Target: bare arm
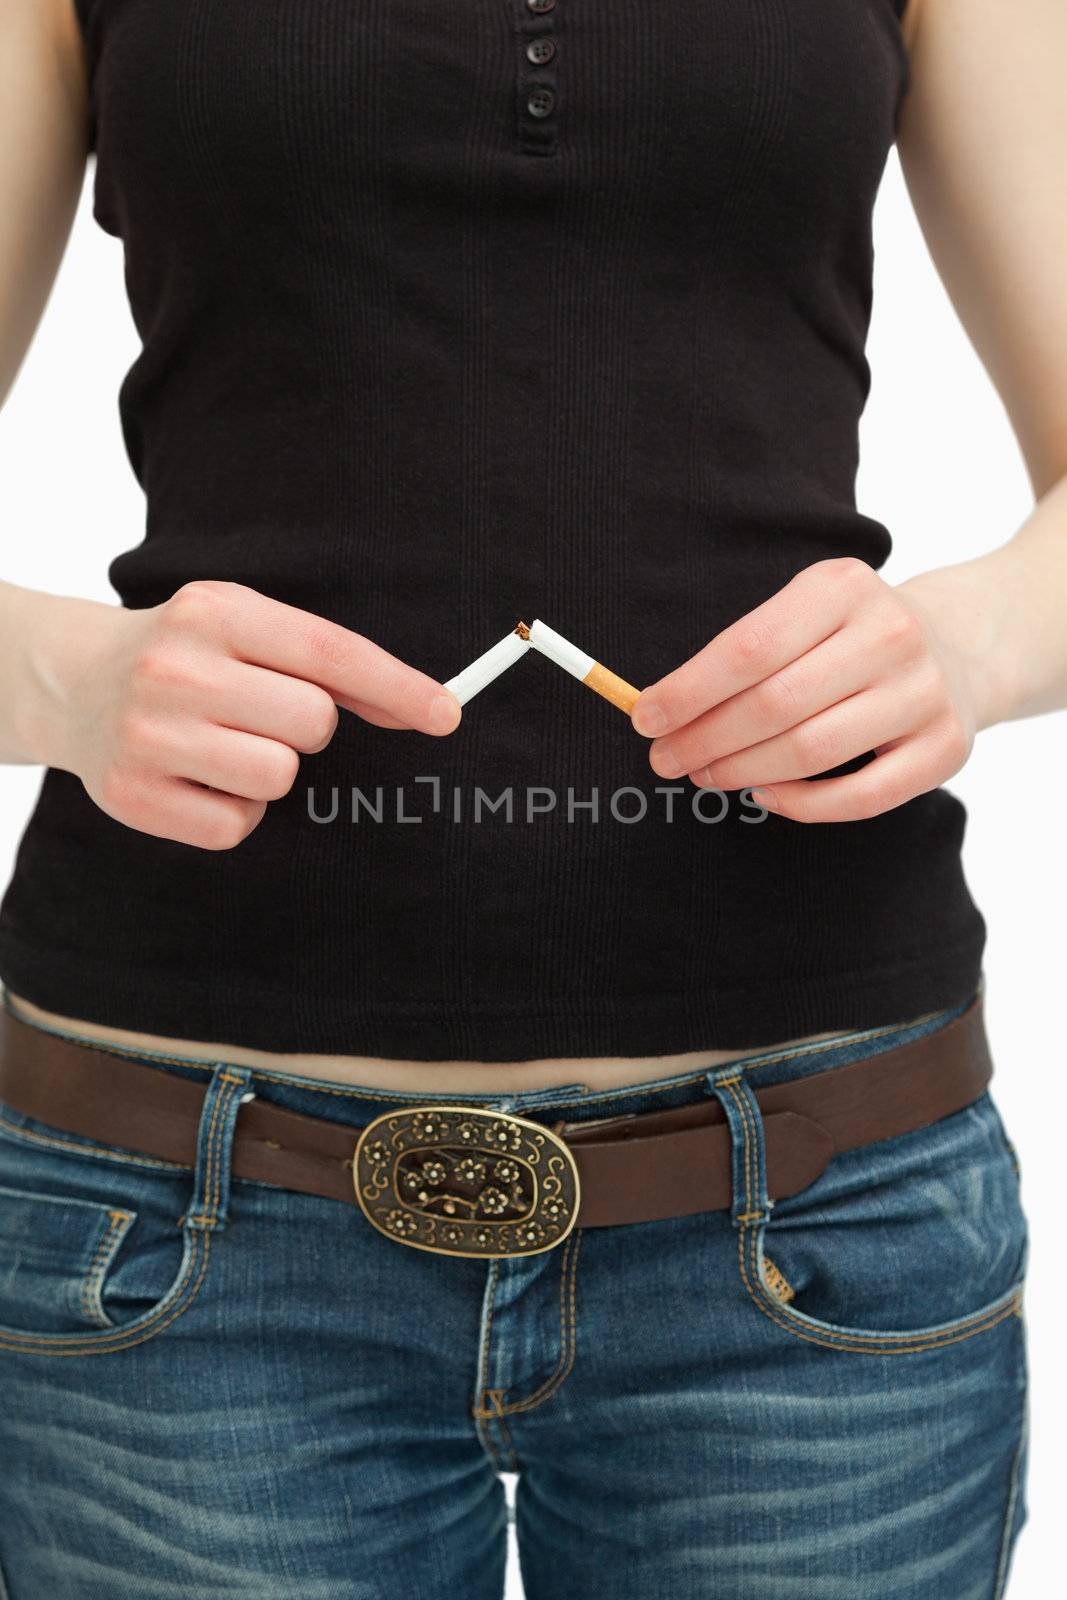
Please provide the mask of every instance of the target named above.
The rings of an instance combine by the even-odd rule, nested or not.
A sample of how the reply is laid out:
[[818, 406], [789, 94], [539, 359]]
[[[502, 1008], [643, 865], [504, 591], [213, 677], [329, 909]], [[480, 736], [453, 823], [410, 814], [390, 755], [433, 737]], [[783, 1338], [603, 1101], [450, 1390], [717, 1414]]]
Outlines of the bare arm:
[[80, 33], [70, 0], [5, 0], [0, 7], [0, 404], [4, 402], [23, 360], [51, 290], [66, 245], [83, 182], [88, 141], [88, 106], [86, 72]]
[[[88, 138], [88, 106], [86, 73], [80, 34], [70, 0], [5, 0], [0, 9], [0, 406], [5, 400], [18, 373], [50, 293], [70, 231], [84, 176]], [[26, 641], [41, 630], [50, 598], [0, 582], [0, 761], [34, 760], [17, 725], [26, 706]]]
[[947, 291], [1009, 414], [1036, 497], [1035, 509], [1009, 541], [986, 556], [910, 580], [900, 587], [941, 614], [961, 647], [985, 653], [992, 678], [979, 726], [1067, 707], [1067, 188], [1067, 97], [1063, 93], [1062, 65], [1067, 56], [1067, 7], [1059, 0], [912, 0], [907, 17], [912, 63], [912, 89], [905, 102], [898, 142], [902, 166], [917, 217]]

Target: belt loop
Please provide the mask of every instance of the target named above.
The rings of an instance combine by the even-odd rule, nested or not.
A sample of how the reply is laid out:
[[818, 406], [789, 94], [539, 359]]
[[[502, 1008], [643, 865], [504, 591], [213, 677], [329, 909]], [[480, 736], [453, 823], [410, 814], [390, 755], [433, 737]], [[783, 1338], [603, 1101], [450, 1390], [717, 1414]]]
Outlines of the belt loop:
[[710, 1071], [704, 1076], [709, 1088], [722, 1105], [730, 1132], [732, 1184], [731, 1218], [735, 1227], [767, 1222], [772, 1204], [767, 1191], [764, 1128], [760, 1108], [753, 1091], [737, 1067], [728, 1065], [717, 1071]]
[[255, 1095], [249, 1091], [251, 1069], [219, 1062], [214, 1068], [201, 1108], [198, 1134], [193, 1197], [185, 1219], [186, 1226], [207, 1231], [220, 1229], [225, 1225], [229, 1205], [232, 1143], [240, 1105]]

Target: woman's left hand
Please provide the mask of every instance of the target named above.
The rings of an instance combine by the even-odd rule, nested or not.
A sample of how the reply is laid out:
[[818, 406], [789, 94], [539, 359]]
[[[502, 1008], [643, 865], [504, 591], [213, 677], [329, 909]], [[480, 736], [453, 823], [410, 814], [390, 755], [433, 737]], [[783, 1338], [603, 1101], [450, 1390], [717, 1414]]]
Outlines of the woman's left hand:
[[[653, 769], [665, 779], [687, 775], [699, 786], [724, 790], [755, 789], [754, 802], [799, 822], [845, 821], [873, 817], [939, 785], [964, 766], [979, 728], [994, 720], [981, 652], [972, 648], [982, 604], [972, 585], [955, 583], [944, 569], [891, 587], [863, 560], [845, 557], [821, 560], [801, 571], [774, 596], [723, 630], [692, 658], [641, 693], [631, 716], [637, 732], [655, 736], [649, 752]], [[855, 773], [810, 782], [804, 781], [873, 750], [877, 758]]]

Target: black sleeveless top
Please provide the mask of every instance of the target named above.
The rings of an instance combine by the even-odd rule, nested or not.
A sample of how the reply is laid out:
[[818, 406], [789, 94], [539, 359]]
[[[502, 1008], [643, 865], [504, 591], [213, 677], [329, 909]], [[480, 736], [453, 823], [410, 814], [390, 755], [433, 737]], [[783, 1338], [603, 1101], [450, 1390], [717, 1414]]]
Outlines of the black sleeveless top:
[[[351, 627], [443, 681], [524, 619], [539, 617], [633, 684], [648, 685], [819, 558], [850, 553], [880, 568], [891, 549], [887, 526], [856, 511], [857, 423], [867, 395], [873, 203], [909, 78], [896, 0], [78, 0], [92, 68], [96, 219], [124, 242], [127, 289], [143, 348], [119, 391], [120, 423], [147, 505], [145, 539], [109, 567], [123, 604], [151, 607], [192, 578], [232, 579]], [[147, 836], [106, 817], [71, 774], [48, 770], [0, 917], [0, 977], [39, 1005], [109, 1025], [273, 1049], [488, 1061], [755, 1046], [814, 1031], [894, 1022], [965, 999], [979, 982], [985, 927], [960, 867], [965, 808], [941, 788], [868, 821], [808, 825], [760, 812], [736, 792], [700, 798], [683, 778], [670, 796], [627, 717], [532, 651], [467, 706], [460, 730], [443, 739], [376, 728], [344, 712], [336, 736], [239, 848], [215, 853]]]

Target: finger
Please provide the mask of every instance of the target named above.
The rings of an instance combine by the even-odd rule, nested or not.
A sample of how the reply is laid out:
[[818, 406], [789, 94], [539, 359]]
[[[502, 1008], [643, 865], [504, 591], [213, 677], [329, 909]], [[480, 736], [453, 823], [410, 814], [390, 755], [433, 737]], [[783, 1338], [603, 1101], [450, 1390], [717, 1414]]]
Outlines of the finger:
[[899, 692], [898, 686], [886, 686], [858, 693], [816, 714], [777, 736], [715, 760], [693, 773], [693, 781], [701, 786], [734, 789], [755, 784], [807, 778], [829, 770], [883, 744], [916, 731], [927, 720], [924, 709]]
[[182, 779], [155, 774], [151, 777], [129, 778], [124, 780], [118, 809], [103, 804], [101, 808], [125, 825], [153, 836], [210, 850], [233, 849], [261, 822], [266, 809], [265, 804], [217, 792]]
[[279, 799], [291, 789], [299, 770], [299, 756], [291, 747], [278, 741], [226, 727], [189, 722], [187, 732], [184, 725], [167, 729], [167, 749], [160, 752], [159, 760], [168, 774], [196, 782], [230, 795], [263, 802]]
[[195, 602], [216, 606], [223, 638], [235, 657], [321, 686], [339, 703], [351, 700], [367, 704], [397, 719], [400, 724], [431, 734], [445, 734], [457, 727], [461, 713], [457, 698], [437, 680], [402, 661], [366, 637], [329, 620], [239, 586], [240, 604], [224, 593], [226, 585], [210, 586]]
[[719, 633], [688, 661], [642, 691], [631, 714], [636, 730], [656, 737], [686, 725], [705, 710], [758, 683], [836, 632], [871, 585], [881, 582], [867, 564], [851, 557], [818, 562], [801, 571], [773, 596]]
[[847, 625], [759, 683], [706, 712], [665, 739], [655, 740], [649, 751], [650, 763], [659, 775], [671, 778], [727, 755], [745, 750], [793, 727], [870, 684], [872, 669], [862, 630]]
[[198, 689], [198, 709], [205, 720], [226, 727], [274, 739], [302, 752], [313, 753], [323, 750], [335, 732], [338, 720], [337, 706], [327, 690], [297, 678], [231, 658], [222, 659], [220, 675]]
[[326, 747], [337, 728], [337, 705], [383, 728], [408, 729], [412, 726], [367, 703], [346, 698], [335, 702], [328, 691], [298, 678], [231, 658], [224, 662], [223, 682], [201, 689], [199, 707], [207, 720], [279, 740], [304, 753], [317, 753]]
[[346, 709], [368, 722], [384, 728], [410, 730], [411, 724], [403, 721], [365, 702], [346, 699], [338, 702]]
[[881, 754], [856, 773], [834, 778], [780, 783], [752, 790], [752, 802], [798, 822], [860, 821], [892, 809], [937, 786], [945, 777], [939, 757], [940, 747], [934, 735], [915, 735]]
[[280, 740], [305, 753], [317, 753], [326, 747], [337, 728], [337, 704], [368, 721], [385, 728], [410, 729], [411, 725], [366, 702], [344, 697], [336, 701], [328, 691], [298, 678], [231, 658], [217, 693], [205, 691], [200, 706], [208, 720]]

